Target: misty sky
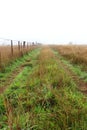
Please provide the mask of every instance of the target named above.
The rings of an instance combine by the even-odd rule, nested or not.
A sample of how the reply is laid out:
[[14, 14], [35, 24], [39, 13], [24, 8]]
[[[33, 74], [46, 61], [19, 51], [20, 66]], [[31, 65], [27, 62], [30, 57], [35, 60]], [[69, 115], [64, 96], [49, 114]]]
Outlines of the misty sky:
[[10, 39], [21, 40], [36, 41], [44, 43], [67, 43], [71, 41], [74, 43], [87, 43], [87, 0], [0, 0], [0, 38], [5, 38]]

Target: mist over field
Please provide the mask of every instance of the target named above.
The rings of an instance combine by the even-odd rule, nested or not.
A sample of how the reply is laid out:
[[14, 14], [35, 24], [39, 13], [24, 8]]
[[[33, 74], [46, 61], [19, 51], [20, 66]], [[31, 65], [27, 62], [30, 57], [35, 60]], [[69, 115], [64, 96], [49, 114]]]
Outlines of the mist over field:
[[86, 18], [87, 9], [86, 4], [87, 6], [87, 1], [85, 0], [60, 0], [14, 0], [2, 0], [4, 1], [0, 1], [0, 38], [16, 40], [21, 40], [38, 42], [46, 44], [65, 44], [71, 42], [72, 42], [75, 44], [86, 44], [87, 42], [87, 16]]

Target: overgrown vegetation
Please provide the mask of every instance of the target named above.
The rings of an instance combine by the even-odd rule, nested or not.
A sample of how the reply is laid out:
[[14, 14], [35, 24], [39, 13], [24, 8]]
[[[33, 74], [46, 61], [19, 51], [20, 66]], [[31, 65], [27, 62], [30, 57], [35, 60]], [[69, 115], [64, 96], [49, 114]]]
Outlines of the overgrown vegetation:
[[3, 71], [8, 64], [12, 62], [16, 59], [24, 55], [24, 54], [28, 54], [27, 53], [37, 47], [35, 46], [31, 45], [33, 46], [27, 46], [29, 47], [25, 46], [26, 47], [20, 46], [20, 50], [19, 51], [19, 46], [15, 45], [13, 47], [13, 54], [12, 54], [11, 50], [12, 52], [11, 47], [10, 45], [7, 46], [0, 46], [0, 71]]
[[33, 55], [31, 55], [31, 64], [24, 65], [25, 67], [23, 71], [18, 75], [14, 81], [3, 95], [1, 96], [0, 101], [0, 129], [2, 130], [6, 129], [7, 130], [59, 130], [86, 130], [87, 126], [87, 97], [85, 97], [82, 93], [77, 90], [77, 86], [76, 85], [72, 79], [64, 69], [61, 65], [60, 59], [57, 59], [55, 55], [51, 50], [49, 47], [43, 47], [38, 57], [39, 50], [38, 53], [33, 53]]
[[80, 45], [82, 46], [78, 45], [79, 46], [75, 45], [68, 45], [66, 46], [52, 46], [52, 48], [53, 48], [59, 52], [59, 54], [60, 54], [67, 59], [73, 64], [78, 65], [80, 65], [83, 70], [87, 70], [87, 65], [86, 67], [87, 61], [87, 46], [84, 46]]

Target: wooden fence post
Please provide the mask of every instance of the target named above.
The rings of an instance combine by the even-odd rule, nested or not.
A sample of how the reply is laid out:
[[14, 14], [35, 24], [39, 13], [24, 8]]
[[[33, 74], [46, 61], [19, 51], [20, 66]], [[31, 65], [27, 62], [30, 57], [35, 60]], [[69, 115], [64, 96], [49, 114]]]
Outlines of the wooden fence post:
[[18, 49], [20, 53], [20, 41], [18, 41]]
[[27, 42], [23, 41], [23, 48], [25, 48], [25, 43]]
[[20, 46], [20, 55], [23, 56], [23, 45], [21, 41]]
[[13, 57], [13, 41], [11, 39], [11, 54]]

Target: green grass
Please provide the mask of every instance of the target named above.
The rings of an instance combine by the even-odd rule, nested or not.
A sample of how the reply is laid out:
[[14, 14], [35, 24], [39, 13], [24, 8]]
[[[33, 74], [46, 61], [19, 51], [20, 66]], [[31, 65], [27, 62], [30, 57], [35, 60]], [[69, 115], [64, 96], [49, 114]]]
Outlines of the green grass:
[[26, 63], [26, 61], [28, 58], [32, 58], [32, 56], [36, 54], [38, 51], [38, 49], [35, 49], [34, 51], [27, 53], [29, 54], [23, 55], [24, 56], [15, 60], [10, 63], [9, 64], [1, 73], [0, 71], [0, 87], [4, 86], [5, 83], [8, 77], [10, 77], [10, 75], [11, 75], [15, 72], [13, 71], [17, 71], [15, 70], [20, 67], [22, 64]]
[[76, 84], [74, 82], [71, 77], [67, 75], [60, 63], [60, 61], [56, 59], [53, 53], [49, 50], [47, 51], [49, 52], [45, 51], [46, 52], [41, 51], [40, 56], [36, 55], [37, 53], [32, 54], [32, 67], [28, 66], [25, 67], [23, 71], [19, 74], [9, 88], [0, 99], [0, 103], [1, 107], [0, 112], [1, 116], [0, 117], [1, 130], [5, 130], [4, 129], [8, 130], [12, 128], [14, 130], [23, 130], [21, 129], [28, 130], [86, 130], [87, 126], [87, 97], [86, 97], [80, 92], [78, 92]]
[[[7, 105], [9, 106], [5, 109], [6, 103], [8, 103], [9, 100], [11, 100], [11, 102], [14, 106], [15, 108], [15, 105], [18, 105], [18, 98], [23, 95], [24, 96], [26, 91], [26, 87], [25, 89], [26, 83], [28, 79], [27, 79], [30, 73], [32, 73], [33, 65], [35, 64], [37, 55], [39, 54], [40, 49], [35, 49], [37, 50], [34, 50], [27, 55], [26, 55], [21, 59], [15, 61], [15, 63], [18, 67], [20, 62], [20, 64], [24, 64], [23, 63], [25, 64], [25, 62], [27, 59], [31, 59], [31, 62], [32, 66], [29, 65], [29, 63], [26, 67], [25, 65], [23, 71], [20, 72], [16, 77], [14, 81], [4, 93], [5, 94], [0, 95], [0, 129], [8, 129], [6, 130], [10, 129], [7, 125], [8, 115], [7, 117], [6, 110], [7, 108], [7, 110], [10, 109], [11, 106]], [[9, 75], [10, 73], [10, 68], [8, 67], [9, 68], [8, 71], [9, 69]], [[7, 74], [8, 72], [5, 71], [5, 74]], [[13, 66], [15, 65], [13, 64], [12, 64]]]

